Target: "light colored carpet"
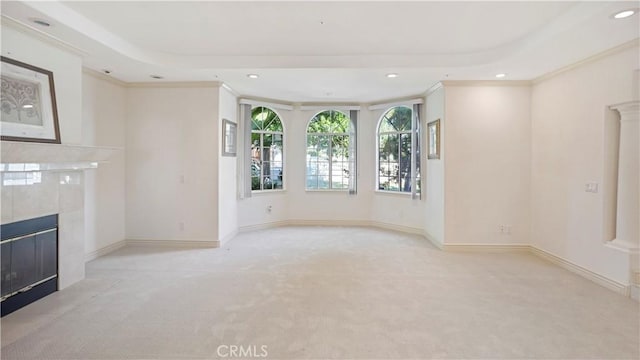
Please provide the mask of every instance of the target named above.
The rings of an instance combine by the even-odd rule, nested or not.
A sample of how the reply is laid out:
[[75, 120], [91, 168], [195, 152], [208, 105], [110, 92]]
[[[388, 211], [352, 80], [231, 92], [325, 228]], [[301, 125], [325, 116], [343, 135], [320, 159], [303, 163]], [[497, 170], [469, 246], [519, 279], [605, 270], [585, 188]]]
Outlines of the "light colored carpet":
[[291, 227], [241, 234], [221, 249], [184, 249], [128, 247], [87, 264], [87, 280], [2, 318], [2, 359], [180, 359], [215, 358], [227, 356], [231, 345], [241, 346], [252, 355], [264, 355], [261, 346], [265, 345], [269, 359], [340, 358], [380, 359], [485, 358], [639, 359], [639, 304], [529, 254], [508, 253], [490, 254], [441, 252], [419, 237], [367, 228]]

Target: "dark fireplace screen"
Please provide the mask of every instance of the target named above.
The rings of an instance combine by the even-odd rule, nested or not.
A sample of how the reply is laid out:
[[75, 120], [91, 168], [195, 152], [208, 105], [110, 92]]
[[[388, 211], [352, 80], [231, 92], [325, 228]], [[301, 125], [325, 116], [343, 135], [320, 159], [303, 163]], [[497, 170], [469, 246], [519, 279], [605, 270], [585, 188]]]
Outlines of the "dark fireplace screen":
[[0, 252], [1, 259], [0, 268], [1, 315], [4, 316], [57, 290], [58, 262], [58, 215], [52, 215], [43, 217], [2, 225], [1, 232]]

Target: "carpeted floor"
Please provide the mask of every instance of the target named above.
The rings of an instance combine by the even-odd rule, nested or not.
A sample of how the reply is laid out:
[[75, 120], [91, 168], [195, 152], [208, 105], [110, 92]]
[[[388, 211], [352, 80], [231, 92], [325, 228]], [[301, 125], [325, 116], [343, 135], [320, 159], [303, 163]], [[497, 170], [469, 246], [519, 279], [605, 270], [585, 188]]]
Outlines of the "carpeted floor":
[[437, 358], [478, 359], [483, 358], [640, 359], [639, 304], [529, 254], [511, 253], [486, 254], [470, 253], [447, 253], [437, 250], [425, 240], [415, 236], [368, 228], [334, 227], [289, 227], [241, 234], [221, 249], [191, 249], [127, 247], [87, 264], [87, 279], [1, 319], [2, 359], [192, 359], [218, 358], [317, 359], [426, 359]]

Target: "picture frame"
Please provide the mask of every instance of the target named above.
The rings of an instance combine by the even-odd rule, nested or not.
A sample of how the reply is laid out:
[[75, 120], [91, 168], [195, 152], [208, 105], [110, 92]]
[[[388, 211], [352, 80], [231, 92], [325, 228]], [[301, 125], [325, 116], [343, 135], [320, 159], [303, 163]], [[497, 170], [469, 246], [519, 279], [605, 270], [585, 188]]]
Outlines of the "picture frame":
[[223, 135], [222, 138], [222, 156], [228, 156], [235, 157], [237, 149], [237, 124], [227, 119], [223, 119], [222, 126]]
[[13, 141], [51, 143], [57, 144], [61, 143], [53, 74], [51, 71], [2, 56], [0, 77], [1, 81], [0, 104], [0, 140]]
[[427, 146], [428, 148], [428, 152], [427, 159], [440, 159], [440, 118], [434, 121], [427, 124], [428, 142]]

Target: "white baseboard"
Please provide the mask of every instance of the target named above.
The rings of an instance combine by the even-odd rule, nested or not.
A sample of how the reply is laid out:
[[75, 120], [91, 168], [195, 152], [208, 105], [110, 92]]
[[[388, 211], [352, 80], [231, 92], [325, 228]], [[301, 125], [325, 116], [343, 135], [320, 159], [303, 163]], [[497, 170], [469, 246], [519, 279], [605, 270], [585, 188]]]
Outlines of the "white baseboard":
[[219, 245], [216, 247], [219, 247], [223, 245], [227, 242], [239, 234], [239, 229], [237, 229], [228, 234], [223, 238], [219, 241]]
[[215, 248], [219, 247], [220, 243], [218, 240], [205, 241], [191, 240], [160, 240], [138, 239], [126, 239], [126, 246], [161, 246], [172, 247], [195, 248]]
[[117, 250], [123, 247], [127, 244], [126, 240], [122, 240], [112, 244], [96, 250], [85, 254], [85, 262], [88, 262], [102, 256]]
[[425, 230], [424, 230], [422, 234], [425, 238], [431, 242], [434, 246], [440, 250], [443, 250], [443, 245], [441, 242], [437, 241], [435, 237]]
[[531, 253], [537, 256], [553, 263], [563, 268], [581, 276], [598, 284], [625, 296], [630, 296], [630, 286], [623, 284], [592, 271], [563, 258], [541, 249], [534, 246], [530, 246]]
[[287, 226], [344, 226], [367, 227], [372, 227], [425, 236], [422, 229], [374, 221], [364, 220], [313, 220], [291, 219], [292, 220], [287, 220], [240, 227], [238, 232], [246, 232], [273, 228]]
[[448, 244], [446, 243], [441, 245], [441, 249], [445, 251], [458, 252], [481, 252], [485, 253], [492, 252], [530, 252], [530, 246], [525, 244], [463, 244], [465, 243], [457, 244]]

